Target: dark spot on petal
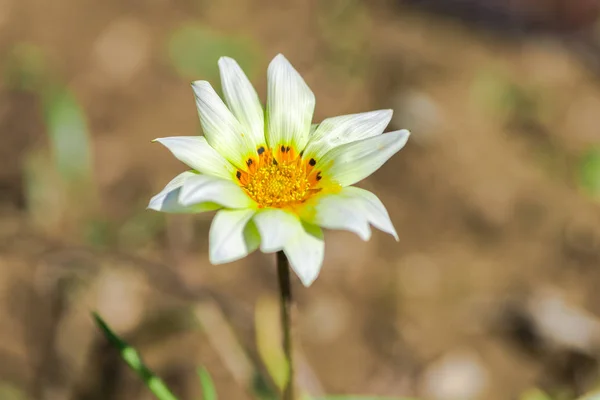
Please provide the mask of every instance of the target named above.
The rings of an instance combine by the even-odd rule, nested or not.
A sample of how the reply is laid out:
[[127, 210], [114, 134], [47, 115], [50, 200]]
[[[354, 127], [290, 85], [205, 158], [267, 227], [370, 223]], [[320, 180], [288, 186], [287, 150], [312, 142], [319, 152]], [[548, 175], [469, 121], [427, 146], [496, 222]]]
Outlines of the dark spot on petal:
[[265, 150], [266, 149], [262, 146], [258, 148], [257, 152], [260, 156]]
[[241, 177], [241, 172], [239, 171], [237, 171], [236, 176], [239, 180]]
[[290, 151], [290, 146], [286, 147], [285, 151], [288, 152]]
[[249, 166], [252, 165], [253, 161], [252, 159], [248, 159], [246, 163], [248, 167]]
[[300, 152], [300, 156], [302, 157], [304, 153], [304, 150]]
[[273, 161], [273, 165], [278, 165], [278, 163], [274, 158]]
[[315, 166], [316, 162], [317, 161], [313, 158], [312, 157], [309, 161], [309, 163], [311, 166]]
[[316, 179], [318, 181], [322, 179], [321, 172], [320, 170], [317, 174]]
[[282, 145], [281, 148], [281, 152], [285, 152], [285, 146]]

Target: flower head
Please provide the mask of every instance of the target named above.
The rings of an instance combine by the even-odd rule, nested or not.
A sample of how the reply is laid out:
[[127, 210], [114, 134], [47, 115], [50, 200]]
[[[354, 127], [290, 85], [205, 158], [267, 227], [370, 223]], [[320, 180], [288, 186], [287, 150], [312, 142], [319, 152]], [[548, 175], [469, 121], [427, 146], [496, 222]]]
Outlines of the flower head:
[[318, 276], [324, 258], [324, 242], [321, 228], [350, 230], [366, 241], [371, 237], [370, 224], [398, 239], [385, 207], [373, 193], [351, 185], [369, 176], [405, 145], [410, 132], [403, 130], [382, 134], [392, 115], [391, 109], [329, 118], [319, 124], [311, 125], [315, 103], [314, 95], [302, 78], [283, 55], [277, 55], [268, 67], [268, 98], [265, 113], [255, 90], [237, 63], [231, 58], [224, 57], [218, 60], [226, 105], [207, 81], [197, 81], [192, 84], [204, 137], [170, 137], [155, 139], [170, 150], [173, 155], [192, 169], [177, 176], [159, 193], [150, 200], [149, 208], [159, 211], [177, 213], [194, 213], [217, 210], [209, 233], [209, 257], [212, 264], [231, 262], [244, 257], [258, 248], [267, 253], [283, 250], [304, 285], [309, 286]]

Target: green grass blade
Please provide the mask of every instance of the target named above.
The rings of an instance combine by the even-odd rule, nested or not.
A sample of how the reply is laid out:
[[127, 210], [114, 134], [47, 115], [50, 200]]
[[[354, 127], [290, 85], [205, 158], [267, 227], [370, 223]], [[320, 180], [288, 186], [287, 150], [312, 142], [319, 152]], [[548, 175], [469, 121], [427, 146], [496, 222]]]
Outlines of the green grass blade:
[[206, 368], [198, 368], [197, 371], [201, 384], [202, 390], [203, 400], [216, 400], [218, 399], [216, 390], [214, 384], [210, 375]]
[[122, 358], [129, 366], [133, 370], [138, 374], [153, 394], [160, 400], [177, 400], [161, 379], [156, 376], [142, 361], [138, 352], [115, 334], [97, 313], [93, 313], [94, 320], [109, 342], [118, 349]]

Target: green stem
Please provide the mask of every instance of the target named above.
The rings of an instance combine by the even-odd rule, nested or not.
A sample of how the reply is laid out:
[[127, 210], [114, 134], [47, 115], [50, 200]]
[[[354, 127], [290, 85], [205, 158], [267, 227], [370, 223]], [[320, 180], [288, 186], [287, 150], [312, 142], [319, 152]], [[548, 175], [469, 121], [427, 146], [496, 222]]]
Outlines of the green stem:
[[290, 273], [289, 262], [282, 250], [277, 253], [277, 267], [280, 295], [281, 317], [283, 336], [283, 347], [285, 356], [287, 363], [287, 380], [283, 392], [282, 400], [294, 400], [294, 377], [293, 356], [291, 326], [291, 310], [292, 298], [290, 280]]

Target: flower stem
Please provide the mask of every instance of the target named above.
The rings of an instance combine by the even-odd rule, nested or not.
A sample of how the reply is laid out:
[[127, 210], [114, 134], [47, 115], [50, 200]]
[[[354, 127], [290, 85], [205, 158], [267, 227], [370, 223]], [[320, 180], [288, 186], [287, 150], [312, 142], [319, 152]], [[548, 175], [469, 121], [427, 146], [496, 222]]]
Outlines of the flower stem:
[[294, 373], [292, 351], [291, 316], [291, 310], [292, 298], [290, 280], [290, 273], [289, 262], [282, 250], [277, 253], [277, 266], [280, 295], [281, 319], [283, 334], [283, 347], [285, 356], [287, 363], [287, 380], [284, 387], [282, 400], [294, 400]]

